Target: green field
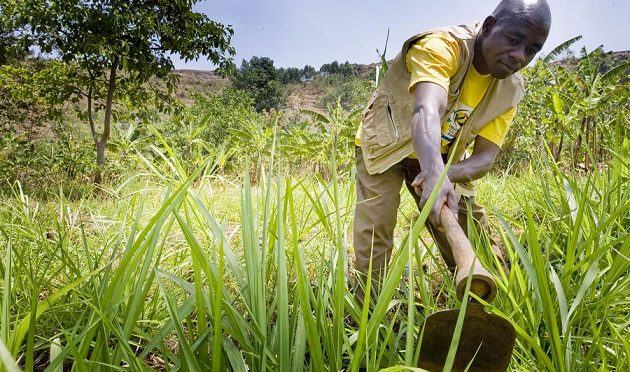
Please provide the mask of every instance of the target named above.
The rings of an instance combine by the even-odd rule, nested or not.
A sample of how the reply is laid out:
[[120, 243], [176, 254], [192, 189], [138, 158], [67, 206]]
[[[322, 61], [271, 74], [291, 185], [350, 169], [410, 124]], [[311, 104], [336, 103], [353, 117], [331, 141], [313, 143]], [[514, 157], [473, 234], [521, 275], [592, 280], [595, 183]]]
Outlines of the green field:
[[[424, 317], [439, 309], [457, 307], [452, 282], [425, 233], [408, 235], [418, 230], [418, 216], [410, 197], [404, 200], [397, 230], [397, 250], [384, 289], [370, 312], [358, 307], [350, 290], [353, 279], [351, 229], [354, 196], [351, 173], [336, 174], [334, 166], [326, 179], [314, 174], [296, 177], [279, 156], [272, 158], [254, 186], [247, 175], [232, 181], [208, 172], [206, 165], [186, 174], [178, 157], [164, 153], [163, 161], [148, 163], [154, 171], [135, 176], [116, 188], [107, 188], [96, 195], [70, 200], [63, 195], [35, 201], [17, 188], [0, 203], [3, 262], [2, 320], [3, 360], [9, 368], [12, 354], [22, 366], [47, 366], [51, 371], [72, 365], [75, 370], [168, 368], [198, 370], [352, 370], [415, 365]], [[628, 319], [630, 241], [628, 234], [630, 211], [627, 158], [617, 157], [603, 168], [587, 175], [561, 171], [552, 165], [517, 176], [497, 175], [485, 179], [478, 187], [481, 201], [494, 203], [493, 221], [513, 268], [508, 277], [500, 274], [484, 239], [476, 234], [472, 239], [482, 261], [495, 272], [500, 294], [488, 308], [512, 321], [518, 334], [511, 370], [626, 370], [629, 366]]]
[[[158, 72], [171, 76], [164, 66], [142, 77], [142, 67], [115, 64], [85, 72], [80, 61], [41, 60], [24, 55], [12, 61], [0, 61], [0, 371], [109, 371], [113, 370], [268, 371], [416, 371], [425, 318], [439, 310], [460, 308], [451, 276], [423, 225], [429, 209], [419, 211], [405, 190], [396, 228], [394, 254], [378, 297], [361, 305], [355, 301], [352, 230], [354, 205], [354, 141], [360, 111], [379, 80], [375, 68], [334, 62], [317, 72], [314, 68], [276, 70], [272, 60], [255, 57], [241, 66], [230, 81], [213, 74], [204, 81], [191, 71], [178, 74], [187, 82], [177, 91], [159, 79]], [[479, 259], [494, 276], [499, 294], [485, 309], [506, 318], [518, 332], [509, 371], [630, 371], [630, 167], [628, 55], [609, 54], [600, 48], [560, 60], [555, 58], [580, 38], [574, 38], [522, 71], [529, 89], [492, 172], [477, 183], [478, 200], [488, 208], [493, 237], [500, 242], [512, 269], [506, 274], [491, 253], [488, 235], [471, 227], [469, 237]], [[247, 91], [251, 79], [268, 72], [266, 91]], [[108, 74], [121, 85], [115, 93], [101, 84]], [[0, 29], [2, 42], [13, 37]], [[453, 352], [460, 336], [455, 334]]]

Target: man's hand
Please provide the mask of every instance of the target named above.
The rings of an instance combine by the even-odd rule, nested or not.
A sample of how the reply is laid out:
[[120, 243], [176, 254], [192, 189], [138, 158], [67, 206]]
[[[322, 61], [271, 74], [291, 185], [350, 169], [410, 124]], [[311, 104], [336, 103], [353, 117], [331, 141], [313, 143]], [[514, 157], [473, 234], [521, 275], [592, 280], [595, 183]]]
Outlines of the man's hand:
[[[453, 213], [457, 219], [458, 213], [458, 199], [453, 186], [453, 185], [447, 176], [438, 192], [435, 202], [432, 207], [428, 217], [430, 222], [437, 227], [441, 226], [440, 213], [445, 204]], [[438, 183], [440, 175], [440, 172], [430, 174], [421, 171], [412, 183], [416, 193], [420, 198], [419, 207], [423, 208], [434, 188]]]

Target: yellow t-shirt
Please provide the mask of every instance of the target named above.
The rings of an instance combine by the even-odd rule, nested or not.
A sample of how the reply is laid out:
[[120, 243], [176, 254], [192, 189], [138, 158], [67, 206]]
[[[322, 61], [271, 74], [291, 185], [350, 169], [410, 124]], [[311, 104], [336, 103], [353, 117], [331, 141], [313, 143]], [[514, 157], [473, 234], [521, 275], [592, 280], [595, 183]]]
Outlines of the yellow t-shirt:
[[[415, 90], [415, 85], [420, 82], [431, 82], [441, 86], [448, 91], [450, 80], [456, 73], [459, 62], [459, 47], [456, 40], [446, 33], [436, 33], [427, 36], [411, 46], [406, 57], [407, 68], [411, 73], [409, 92], [413, 94]], [[481, 100], [492, 80], [492, 75], [480, 75], [471, 65], [463, 83], [462, 90], [452, 115], [442, 123], [442, 133], [441, 150], [443, 154], [447, 153], [450, 146], [454, 141], [458, 132], [465, 123], [471, 113]], [[510, 124], [516, 113], [516, 108], [507, 111], [489, 123], [480, 131], [479, 135], [501, 147]], [[360, 146], [360, 140], [357, 133], [356, 144]], [[415, 152], [409, 156], [415, 158]]]

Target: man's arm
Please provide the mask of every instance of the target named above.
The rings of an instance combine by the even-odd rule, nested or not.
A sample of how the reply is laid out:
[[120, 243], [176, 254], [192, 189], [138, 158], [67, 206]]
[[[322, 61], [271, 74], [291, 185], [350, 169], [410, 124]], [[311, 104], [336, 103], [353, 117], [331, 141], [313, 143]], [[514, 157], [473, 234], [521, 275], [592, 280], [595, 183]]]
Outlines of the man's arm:
[[472, 155], [468, 158], [460, 162], [451, 165], [448, 171], [448, 176], [451, 182], [456, 183], [460, 183], [467, 182], [481, 178], [491, 170], [497, 155], [500, 149], [496, 144], [487, 139], [480, 136], [476, 137]]
[[[411, 131], [411, 138], [414, 149], [420, 163], [421, 171], [412, 184], [420, 197], [420, 208], [426, 203], [444, 168], [440, 150], [441, 134], [441, 118], [446, 108], [447, 100], [447, 92], [442, 86], [429, 82], [420, 82], [415, 85], [416, 92]], [[439, 215], [442, 208], [445, 204], [457, 215], [458, 209], [458, 201], [452, 184], [447, 176], [440, 188], [435, 202], [429, 215], [430, 221], [437, 226], [441, 225]]]

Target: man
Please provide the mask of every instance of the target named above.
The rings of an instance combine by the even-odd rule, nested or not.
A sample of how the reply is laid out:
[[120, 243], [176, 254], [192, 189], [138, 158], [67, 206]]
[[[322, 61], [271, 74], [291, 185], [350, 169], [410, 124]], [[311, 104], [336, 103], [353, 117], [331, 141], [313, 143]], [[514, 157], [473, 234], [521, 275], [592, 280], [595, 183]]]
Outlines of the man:
[[[439, 213], [444, 205], [454, 213], [465, 232], [468, 208], [481, 227], [486, 228], [485, 210], [475, 202], [471, 181], [480, 178], [490, 171], [524, 92], [523, 80], [518, 71], [527, 65], [541, 49], [547, 37], [552, 22], [549, 7], [545, 0], [503, 0], [483, 23], [439, 29], [416, 35], [406, 41], [363, 113], [362, 122], [356, 137], [357, 197], [354, 228], [355, 264], [360, 273], [367, 274], [371, 256], [373, 278], [379, 278], [386, 267], [393, 247], [393, 235], [402, 184], [407, 186], [420, 208], [424, 206], [444, 169], [448, 156], [452, 155], [454, 160], [438, 193], [426, 224], [449, 268], [454, 270], [455, 264], [448, 242], [440, 229]], [[464, 159], [466, 148], [473, 144], [472, 155]], [[362, 288], [357, 288], [357, 298], [363, 299]], [[500, 257], [500, 251], [495, 247], [495, 253]]]

